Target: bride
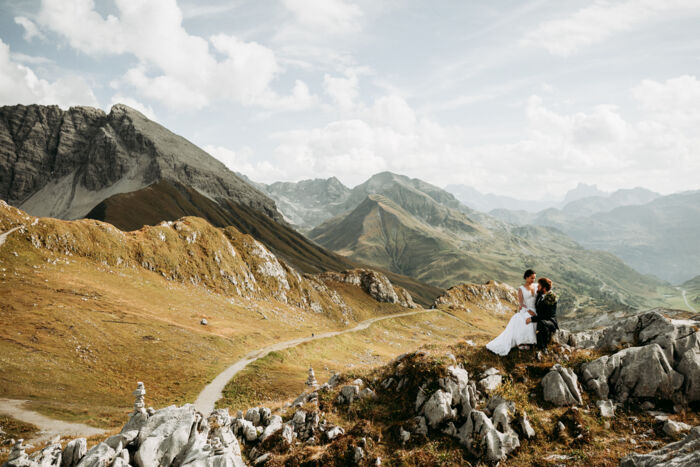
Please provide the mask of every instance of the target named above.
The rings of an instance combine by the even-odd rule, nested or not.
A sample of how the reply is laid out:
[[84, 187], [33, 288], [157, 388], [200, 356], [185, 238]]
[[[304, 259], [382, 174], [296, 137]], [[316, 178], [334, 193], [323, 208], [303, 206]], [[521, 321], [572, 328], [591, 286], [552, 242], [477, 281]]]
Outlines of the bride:
[[524, 274], [524, 283], [518, 290], [519, 310], [510, 320], [508, 324], [502, 333], [486, 345], [487, 349], [496, 354], [502, 356], [506, 356], [514, 346], [536, 343], [536, 323], [531, 323], [527, 324], [526, 321], [531, 315], [529, 311], [535, 312], [536, 290], [535, 284], [536, 276], [535, 271], [528, 269]]

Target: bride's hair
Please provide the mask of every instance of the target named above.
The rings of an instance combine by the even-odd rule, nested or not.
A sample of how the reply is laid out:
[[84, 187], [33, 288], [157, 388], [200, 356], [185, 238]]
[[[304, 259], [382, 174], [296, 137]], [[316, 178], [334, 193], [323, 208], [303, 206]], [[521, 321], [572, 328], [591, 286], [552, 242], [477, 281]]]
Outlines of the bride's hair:
[[536, 274], [534, 270], [530, 269], [527, 269], [524, 274], [523, 278], [526, 279], [531, 276], [531, 275]]

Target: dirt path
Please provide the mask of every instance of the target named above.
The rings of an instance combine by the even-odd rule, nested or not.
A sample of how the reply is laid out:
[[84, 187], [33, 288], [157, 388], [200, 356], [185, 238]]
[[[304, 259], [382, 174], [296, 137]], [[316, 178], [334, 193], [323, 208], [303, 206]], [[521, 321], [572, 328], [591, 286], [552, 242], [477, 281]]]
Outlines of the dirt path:
[[222, 372], [209, 384], [202, 390], [194, 404], [197, 410], [204, 414], [208, 414], [214, 410], [215, 404], [223, 395], [222, 392], [227, 383], [239, 372], [244, 369], [247, 365], [265, 356], [274, 351], [282, 350], [315, 340], [327, 338], [367, 329], [370, 325], [379, 321], [424, 313], [436, 312], [441, 310], [431, 309], [433, 310], [422, 310], [410, 312], [400, 313], [372, 318], [361, 322], [356, 326], [352, 328], [340, 331], [333, 331], [318, 334], [312, 337], [298, 338], [293, 340], [277, 343], [249, 353], [240, 360], [231, 365]]
[[686, 291], [683, 289], [681, 289], [682, 295], [687, 307], [692, 311], [696, 313], [698, 313], [698, 309], [697, 311], [693, 306], [692, 307], [688, 300], [687, 297]]
[[14, 228], [13, 228], [1, 234], [0, 235], [0, 246], [2, 246], [5, 242], [8, 236], [13, 232], [19, 229], [21, 227], [19, 226]]
[[22, 406], [28, 401], [22, 400], [4, 399], [0, 398], [0, 413], [10, 416], [18, 420], [36, 425], [40, 430], [35, 437], [26, 441], [36, 443], [50, 440], [57, 435], [64, 437], [88, 437], [104, 433], [104, 430], [78, 423], [71, 423], [49, 418], [36, 412], [26, 409]]

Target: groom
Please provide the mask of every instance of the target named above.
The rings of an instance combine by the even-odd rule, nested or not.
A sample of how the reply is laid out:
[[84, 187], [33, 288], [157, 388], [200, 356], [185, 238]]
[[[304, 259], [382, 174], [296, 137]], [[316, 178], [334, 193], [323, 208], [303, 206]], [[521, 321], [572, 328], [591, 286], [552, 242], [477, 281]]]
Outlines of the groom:
[[536, 313], [530, 311], [531, 317], [526, 320], [527, 325], [532, 322], [537, 323], [537, 346], [541, 349], [545, 349], [549, 343], [552, 335], [559, 328], [556, 318], [557, 296], [551, 291], [552, 285], [552, 280], [543, 277], [538, 280], [538, 285], [536, 301], [535, 303]]

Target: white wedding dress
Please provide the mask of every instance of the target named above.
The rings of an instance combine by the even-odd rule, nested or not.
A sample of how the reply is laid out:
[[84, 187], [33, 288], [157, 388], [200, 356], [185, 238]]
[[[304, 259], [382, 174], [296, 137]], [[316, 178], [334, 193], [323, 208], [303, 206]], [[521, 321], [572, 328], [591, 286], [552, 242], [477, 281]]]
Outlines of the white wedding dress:
[[523, 296], [524, 307], [515, 313], [502, 333], [486, 345], [487, 349], [496, 354], [502, 356], [506, 356], [512, 348], [520, 345], [536, 343], [536, 323], [526, 324], [526, 319], [530, 317], [528, 310], [535, 311], [535, 307], [536, 293], [531, 293], [529, 289], [522, 285], [520, 289]]

